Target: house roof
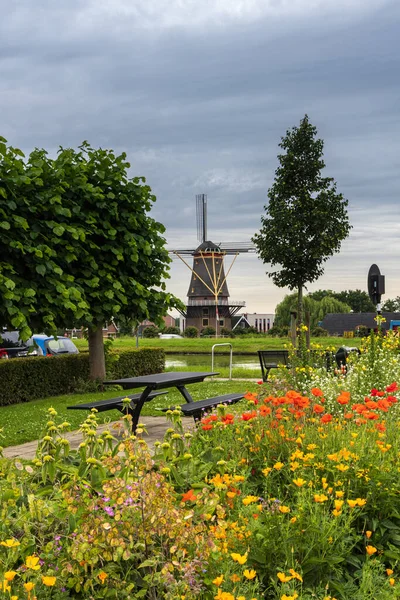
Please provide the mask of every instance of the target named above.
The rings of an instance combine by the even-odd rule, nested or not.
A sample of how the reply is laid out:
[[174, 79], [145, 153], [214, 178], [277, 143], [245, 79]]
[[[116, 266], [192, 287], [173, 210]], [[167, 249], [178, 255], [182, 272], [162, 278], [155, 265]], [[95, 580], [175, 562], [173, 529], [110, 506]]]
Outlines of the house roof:
[[[374, 329], [378, 326], [375, 320], [377, 313], [328, 313], [324, 318], [322, 322], [322, 327], [328, 330], [329, 334], [343, 334], [344, 331], [354, 331], [359, 326], [364, 326], [370, 329]], [[400, 319], [400, 313], [389, 312], [385, 312], [380, 315], [387, 320], [382, 325], [383, 330], [389, 329], [390, 321]]]

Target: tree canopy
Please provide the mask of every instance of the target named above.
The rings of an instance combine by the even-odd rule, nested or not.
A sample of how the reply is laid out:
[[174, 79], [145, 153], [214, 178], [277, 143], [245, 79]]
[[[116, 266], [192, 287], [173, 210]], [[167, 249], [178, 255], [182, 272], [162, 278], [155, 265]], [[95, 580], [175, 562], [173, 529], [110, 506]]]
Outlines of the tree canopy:
[[340, 250], [341, 242], [349, 235], [350, 227], [347, 212], [348, 201], [336, 190], [336, 182], [330, 177], [322, 177], [322, 171], [325, 167], [323, 156], [323, 141], [316, 138], [317, 130], [305, 115], [299, 126], [287, 131], [279, 145], [285, 151], [278, 156], [279, 165], [275, 173], [275, 180], [268, 192], [269, 203], [265, 207], [265, 214], [261, 218], [261, 231], [253, 237], [258, 253], [263, 262], [279, 268], [267, 272], [277, 286], [297, 290], [298, 298], [298, 320], [302, 322], [303, 314], [302, 294], [305, 284], [314, 281], [323, 274], [323, 263], [331, 256]]
[[0, 324], [20, 329], [22, 339], [29, 337], [31, 330], [55, 333], [58, 327], [73, 326], [88, 327], [93, 376], [104, 376], [104, 355], [102, 339], [102, 328], [105, 322], [120, 316], [138, 322], [148, 318], [156, 323], [178, 300], [166, 292], [165, 280], [168, 276], [169, 259], [163, 235], [165, 227], [147, 215], [155, 199], [143, 177], [129, 178], [127, 172], [130, 166], [124, 153], [117, 157], [112, 150], [94, 149], [86, 142], [77, 150], [60, 148], [56, 159], [50, 159], [44, 150], [34, 150], [25, 162], [22, 152], [6, 145], [6, 140], [0, 138], [0, 226], [1, 232], [0, 292], [2, 299], [0, 310]]
[[400, 296], [398, 296], [393, 299], [387, 299], [383, 305], [382, 307], [382, 311], [385, 312], [400, 312]]
[[367, 292], [357, 289], [355, 290], [348, 290], [339, 292], [335, 292], [331, 290], [318, 290], [309, 294], [313, 298], [317, 300], [322, 300], [322, 298], [329, 296], [336, 299], [350, 307], [353, 312], [375, 312], [375, 307], [368, 295]]
[[[349, 313], [351, 310], [350, 306], [342, 302], [331, 296], [322, 296], [319, 300], [315, 299], [313, 294], [304, 295], [303, 302], [304, 310], [310, 314], [310, 326], [313, 330], [323, 318], [329, 313]], [[274, 325], [281, 327], [285, 327], [290, 325], [290, 313], [296, 310], [297, 302], [297, 294], [293, 293], [285, 296], [283, 300], [276, 306], [275, 313]]]

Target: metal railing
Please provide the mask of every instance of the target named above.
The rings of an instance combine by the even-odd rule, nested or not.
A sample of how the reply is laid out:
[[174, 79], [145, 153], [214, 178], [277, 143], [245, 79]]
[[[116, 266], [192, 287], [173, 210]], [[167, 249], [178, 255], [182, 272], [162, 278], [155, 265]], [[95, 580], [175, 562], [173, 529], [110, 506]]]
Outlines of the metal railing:
[[[215, 306], [215, 299], [204, 300], [200, 300], [189, 298], [187, 306]], [[218, 305], [227, 306], [231, 305], [234, 306], [245, 306], [245, 301], [235, 301], [228, 299], [222, 298], [218, 298]]]
[[229, 378], [231, 381], [232, 377], [232, 369], [233, 355], [233, 351], [232, 344], [230, 343], [220, 343], [218, 344], [214, 344], [212, 347], [212, 361], [211, 370], [213, 373], [214, 369], [214, 348], [218, 346], [230, 346], [230, 365]]

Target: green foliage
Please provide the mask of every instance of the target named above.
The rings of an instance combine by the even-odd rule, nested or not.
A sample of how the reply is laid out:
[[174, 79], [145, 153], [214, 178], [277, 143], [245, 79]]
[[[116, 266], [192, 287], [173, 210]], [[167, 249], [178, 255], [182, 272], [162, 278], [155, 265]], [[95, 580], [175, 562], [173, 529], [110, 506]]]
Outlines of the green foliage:
[[199, 332], [197, 328], [193, 326], [190, 326], [186, 328], [184, 332], [184, 337], [187, 338], [197, 338], [199, 334]]
[[280, 267], [268, 273], [277, 286], [298, 290], [298, 318], [301, 323], [303, 310], [301, 301], [302, 289], [306, 283], [315, 281], [323, 274], [323, 262], [340, 250], [341, 243], [347, 236], [350, 230], [346, 207], [348, 203], [336, 190], [336, 184], [332, 178], [322, 176], [321, 172], [325, 166], [323, 158], [323, 141], [316, 138], [317, 130], [309, 121], [307, 115], [301, 120], [300, 125], [289, 130], [279, 144], [285, 153], [278, 156], [279, 164], [275, 174], [275, 180], [268, 193], [269, 204], [265, 206], [266, 215], [261, 218], [262, 226], [259, 234], [255, 235], [253, 239], [262, 262]]
[[[310, 326], [311, 330], [315, 329], [318, 323], [322, 321], [327, 313], [349, 313], [351, 309], [348, 305], [344, 304], [332, 296], [323, 295], [320, 299], [316, 299], [313, 294], [309, 294], [303, 297], [303, 303], [304, 311], [310, 313]], [[297, 310], [297, 295], [294, 293], [286, 296], [276, 307], [275, 312], [275, 318], [274, 325], [281, 326], [290, 326], [290, 313]]]
[[[122, 317], [140, 322], [147, 318], [158, 323], [170, 307], [180, 305], [179, 301], [164, 290], [170, 259], [165, 248], [164, 226], [148, 216], [155, 198], [143, 177], [128, 178], [129, 164], [124, 153], [117, 156], [112, 150], [94, 149], [85, 141], [78, 150], [60, 148], [56, 159], [50, 159], [44, 150], [35, 149], [25, 161], [20, 151], [6, 145], [6, 140], [0, 138], [0, 255], [0, 324], [20, 330], [21, 339], [27, 339], [32, 330], [54, 333], [58, 327], [84, 326], [89, 328], [89, 335], [109, 320]], [[92, 339], [97, 346], [102, 343], [102, 337]], [[90, 368], [96, 370], [93, 360]]]
[[348, 290], [340, 292], [335, 292], [331, 290], [320, 290], [308, 294], [315, 300], [319, 301], [328, 296], [333, 298], [349, 306], [353, 312], [375, 312], [375, 307], [368, 295], [367, 292], [357, 289], [355, 290]]
[[329, 334], [329, 332], [325, 329], [321, 327], [318, 326], [312, 330], [312, 336], [315, 337], [327, 337]]
[[170, 327], [166, 327], [163, 331], [164, 334], [173, 334], [180, 335], [180, 331], [179, 327], [173, 326], [168, 326]]
[[287, 337], [289, 332], [289, 327], [287, 326], [278, 326], [274, 323], [273, 327], [271, 327], [267, 334], [272, 337], [279, 337], [284, 338], [282, 337]]
[[157, 338], [160, 331], [161, 330], [157, 327], [152, 325], [150, 326], [149, 326], [144, 329], [142, 334], [144, 338]]
[[221, 335], [226, 336], [232, 336], [232, 331], [229, 329], [225, 327], [221, 327], [220, 332]]
[[[382, 311], [385, 312], [400, 312], [400, 296], [395, 297], [397, 298], [391, 299], [387, 299], [384, 303], [382, 307]], [[369, 312], [375, 312], [375, 306], [372, 311]]]
[[216, 332], [215, 328], [214, 328], [210, 326], [208, 327], [206, 327], [201, 330], [200, 334], [202, 337], [211, 336], [215, 336]]
[[357, 337], [364, 337], [368, 336], [369, 332], [369, 328], [364, 325], [359, 325], [355, 328], [354, 332]]
[[[89, 378], [89, 356], [86, 352], [82, 354], [57, 357], [45, 357], [23, 358], [0, 361], [0, 406], [30, 401], [41, 398], [69, 393], [82, 389]], [[121, 378], [131, 376], [161, 372], [164, 368], [164, 352], [157, 348], [142, 349], [115, 353], [111, 351], [108, 369], [110, 377]]]

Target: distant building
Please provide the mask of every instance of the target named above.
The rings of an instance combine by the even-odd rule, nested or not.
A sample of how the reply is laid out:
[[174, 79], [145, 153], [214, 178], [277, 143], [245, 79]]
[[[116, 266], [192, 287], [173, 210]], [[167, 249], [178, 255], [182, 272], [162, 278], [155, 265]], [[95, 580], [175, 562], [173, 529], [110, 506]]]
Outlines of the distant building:
[[[113, 338], [117, 337], [119, 330], [117, 325], [116, 325], [113, 320], [108, 323], [106, 323], [102, 329], [103, 334], [103, 338]], [[70, 338], [79, 339], [83, 338], [85, 330], [84, 328], [74, 328], [65, 330], [65, 335]]]
[[[328, 331], [329, 335], [335, 336], [336, 335], [342, 336], [347, 331], [355, 331], [358, 326], [366, 327], [370, 331], [377, 328], [376, 317], [376, 313], [345, 313], [341, 314], [337, 313], [328, 313], [323, 320], [321, 326]], [[400, 320], [400, 313], [391, 313], [385, 312], [380, 315], [387, 320], [382, 325], [382, 330], [388, 330], [390, 325], [390, 321], [395, 320]]]
[[[165, 327], [174, 327], [176, 326], [176, 322], [175, 318], [170, 315], [167, 315], [163, 317], [163, 322], [164, 320]], [[143, 332], [144, 329], [150, 326], [156, 326], [155, 323], [154, 323], [149, 320], [145, 320], [139, 325], [138, 330], [139, 336], [141, 336]]]
[[245, 329], [251, 327], [255, 328], [259, 332], [264, 333], [268, 331], [273, 326], [274, 322], [275, 315], [270, 313], [245, 313], [242, 315], [237, 315], [237, 320], [231, 330], [236, 330], [241, 328]]

